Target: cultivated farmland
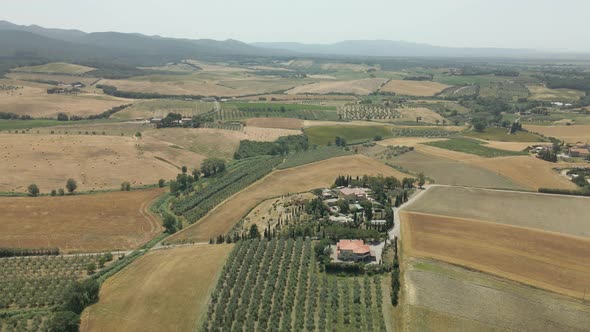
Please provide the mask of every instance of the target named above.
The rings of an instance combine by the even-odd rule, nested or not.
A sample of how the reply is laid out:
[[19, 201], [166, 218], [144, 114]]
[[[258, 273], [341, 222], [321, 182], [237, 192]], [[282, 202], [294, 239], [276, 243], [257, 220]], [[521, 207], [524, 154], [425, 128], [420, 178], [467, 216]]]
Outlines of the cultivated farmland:
[[94, 70], [95, 68], [72, 64], [59, 62], [52, 63], [48, 63], [43, 65], [36, 66], [20, 67], [13, 70], [19, 72], [36, 73], [64, 74], [76, 75], [80, 75], [90, 71]]
[[425, 81], [399, 80], [389, 80], [388, 83], [381, 87], [379, 91], [385, 93], [394, 93], [399, 95], [420, 96], [432, 96], [440, 92], [449, 87], [448, 85], [443, 84], [435, 82]]
[[391, 136], [391, 127], [379, 125], [368, 126], [348, 125], [339, 125], [335, 126], [319, 126], [306, 128], [304, 131], [309, 138], [310, 144], [323, 145], [334, 144], [336, 137], [344, 138], [348, 144], [372, 140], [378, 135], [382, 137], [382, 138]]
[[[517, 227], [497, 223], [480, 221], [486, 219], [463, 219], [438, 215], [410, 212], [403, 212], [401, 216], [403, 223], [405, 253], [413, 256], [426, 257], [461, 265], [555, 292], [575, 297], [582, 298], [590, 285], [587, 275], [590, 271], [590, 240], [586, 238], [574, 237], [527, 228]], [[506, 204], [500, 208], [503, 212], [510, 208]]]
[[577, 142], [590, 143], [590, 125], [583, 125], [561, 126], [546, 126], [528, 125], [523, 126], [528, 130], [532, 132], [538, 133], [548, 137], [554, 137], [564, 141], [567, 143], [575, 143]]
[[543, 85], [535, 84], [528, 84], [527, 87], [531, 94], [531, 99], [545, 101], [553, 101], [572, 102], [578, 100], [585, 95], [583, 91], [567, 89], [549, 89]]
[[108, 96], [90, 93], [66, 94], [48, 94], [46, 90], [52, 86], [48, 86], [34, 85], [36, 86], [25, 86], [14, 93], [10, 94], [0, 93], [0, 107], [3, 112], [9, 112], [21, 115], [28, 115], [34, 117], [39, 117], [56, 118], [58, 113], [64, 113], [70, 116], [74, 115], [85, 117], [102, 113], [114, 107], [130, 103], [130, 100]]
[[380, 120], [385, 120], [399, 118], [402, 116], [399, 111], [394, 108], [380, 105], [364, 104], [347, 104], [339, 109], [339, 114], [343, 120], [369, 120], [373, 119]]
[[[528, 188], [535, 191], [539, 188], [575, 189], [575, 185], [554, 171], [555, 164], [550, 162], [544, 161], [533, 156], [516, 156], [489, 158], [481, 157], [476, 155], [448, 150], [420, 144], [415, 147], [417, 151], [430, 155], [454, 160], [483, 168], [509, 179], [520, 186]], [[561, 166], [565, 167], [565, 163]]]
[[299, 86], [285, 92], [288, 94], [324, 94], [337, 93], [359, 95], [367, 95], [379, 89], [386, 80], [378, 78], [370, 78], [351, 81], [329, 81], [313, 83]]
[[578, 237], [590, 237], [590, 224], [580, 217], [590, 213], [590, 198], [518, 192], [501, 191], [481, 189], [437, 186], [430, 189], [418, 200], [409, 205], [406, 209], [407, 211], [454, 217], [480, 220], [536, 229], [544, 231], [556, 232]]
[[56, 247], [66, 252], [77, 252], [100, 251], [120, 249], [133, 249], [147, 242], [161, 231], [160, 221], [149, 212], [150, 203], [164, 191], [160, 189], [152, 189], [127, 192], [117, 192], [57, 197], [0, 197], [0, 247], [19, 248], [45, 248]]
[[118, 188], [122, 182], [128, 181], [134, 186], [154, 184], [161, 178], [169, 179], [177, 175], [179, 167], [185, 165], [194, 167], [200, 164], [204, 156], [179, 149], [175, 149], [160, 141], [148, 139], [138, 140], [130, 137], [75, 135], [70, 131], [70, 135], [0, 134], [0, 141], [2, 148], [0, 152], [0, 171], [3, 175], [0, 185], [0, 191], [23, 192], [30, 183], [36, 183], [44, 193], [63, 187], [67, 178], [73, 178], [78, 181], [80, 191]]
[[408, 331], [506, 331], [520, 330], [525, 331], [581, 331], [590, 325], [590, 306], [580, 300], [566, 297], [482, 273], [437, 261], [418, 259], [410, 259], [406, 266], [403, 283], [407, 297], [403, 308], [405, 321], [403, 330]]
[[164, 100], [153, 100], [137, 102], [130, 107], [113, 115], [112, 118], [127, 120], [157, 118], [164, 118], [169, 113], [178, 113], [186, 117], [190, 117], [209, 112], [215, 109], [214, 103], [197, 101], [173, 100], [162, 99]]
[[231, 245], [204, 245], [181, 248], [175, 248], [150, 252], [105, 282], [100, 291], [100, 302], [86, 309], [82, 315], [81, 331], [112, 331], [116, 330], [135, 331], [160, 331], [164, 330], [185, 331], [198, 330], [201, 320], [205, 318], [209, 296], [223, 264], [232, 248]]
[[203, 331], [229, 330], [264, 331], [294, 330], [323, 331], [329, 327], [338, 331], [349, 330], [362, 331], [385, 330], [382, 308], [383, 304], [383, 295], [380, 276], [370, 277], [337, 277], [318, 272], [310, 240], [274, 239], [270, 241], [264, 240], [243, 241], [238, 243], [228, 259], [211, 299], [206, 320], [201, 327]]
[[251, 119], [245, 120], [246, 126], [265, 128], [293, 129], [301, 129], [304, 124], [302, 120], [289, 118], [255, 118]]
[[[401, 167], [417, 174], [421, 172], [433, 180], [438, 184], [462, 186], [468, 186], [488, 188], [523, 189], [527, 188], [512, 181], [508, 178], [487, 169], [459, 161], [442, 157], [430, 155], [416, 151], [412, 151], [393, 158], [387, 162], [393, 165]], [[398, 144], [401, 145], [409, 145], [407, 144]]]
[[[253, 208], [266, 199], [290, 193], [305, 192], [313, 189], [331, 185], [336, 176], [345, 174], [353, 176], [370, 175], [376, 175], [393, 176], [401, 179], [407, 175], [370, 158], [360, 155], [355, 155], [335, 158], [307, 165], [274, 172], [228, 199], [211, 211], [195, 224], [170, 237], [168, 242], [198, 241], [206, 241], [221, 234], [225, 234], [231, 230], [233, 226]], [[342, 165], [347, 165], [344, 169]]]

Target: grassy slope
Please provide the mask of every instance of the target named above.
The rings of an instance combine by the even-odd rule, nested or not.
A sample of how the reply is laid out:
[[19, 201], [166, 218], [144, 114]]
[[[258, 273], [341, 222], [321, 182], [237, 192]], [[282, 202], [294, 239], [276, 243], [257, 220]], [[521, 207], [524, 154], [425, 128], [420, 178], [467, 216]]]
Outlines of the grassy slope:
[[514, 134], [508, 134], [505, 128], [486, 128], [483, 132], [471, 131], [464, 133], [463, 135], [468, 137], [480, 139], [496, 141], [517, 142], [544, 142], [543, 138], [535, 134], [529, 132], [523, 131], [519, 131]]
[[344, 125], [342, 126], [321, 126], [305, 129], [305, 132], [308, 136], [311, 144], [324, 145], [330, 143], [334, 144], [335, 138], [338, 136], [346, 139], [348, 144], [359, 142], [372, 140], [377, 134], [385, 138], [392, 136], [390, 128], [383, 126], [348, 126]]
[[522, 155], [525, 153], [512, 151], [500, 150], [487, 147], [481, 142], [471, 139], [455, 138], [444, 141], [430, 142], [424, 144], [432, 146], [449, 150], [472, 154], [478, 155], [484, 157], [488, 157], [515, 156]]

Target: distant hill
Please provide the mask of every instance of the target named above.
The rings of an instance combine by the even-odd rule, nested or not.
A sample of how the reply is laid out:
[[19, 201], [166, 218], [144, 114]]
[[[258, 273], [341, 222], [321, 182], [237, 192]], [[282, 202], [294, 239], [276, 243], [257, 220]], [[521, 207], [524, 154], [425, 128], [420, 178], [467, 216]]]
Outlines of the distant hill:
[[16, 59], [73, 61], [78, 63], [99, 62], [105, 62], [136, 66], [143, 66], [156, 65], [171, 61], [176, 61], [188, 58], [213, 59], [237, 57], [264, 57], [276, 55], [283, 55], [287, 53], [279, 50], [271, 51], [234, 40], [219, 41], [204, 39], [198, 40], [167, 38], [130, 33], [107, 32], [87, 33], [78, 30], [48, 29], [34, 25], [28, 26], [17, 25], [6, 21], [0, 21], [0, 57], [6, 59]]
[[403, 57], [514, 57], [537, 56], [541, 54], [535, 50], [523, 49], [478, 48], [458, 48], [435, 46], [427, 44], [414, 43], [401, 41], [379, 40], [350, 40], [331, 44], [313, 44], [291, 43], [278, 42], [274, 43], [252, 43], [251, 45], [264, 48], [286, 50], [300, 53], [322, 55], [354, 56]]

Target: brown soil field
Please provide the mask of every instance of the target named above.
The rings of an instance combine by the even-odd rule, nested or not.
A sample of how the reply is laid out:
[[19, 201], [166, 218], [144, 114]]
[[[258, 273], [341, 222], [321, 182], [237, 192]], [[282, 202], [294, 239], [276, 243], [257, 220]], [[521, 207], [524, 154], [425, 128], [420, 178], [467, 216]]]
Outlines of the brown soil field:
[[303, 192], [333, 184], [336, 176], [341, 175], [359, 176], [364, 175], [375, 175], [394, 176], [400, 179], [409, 176], [383, 164], [363, 155], [354, 155], [331, 159], [298, 167], [273, 172], [261, 180], [233, 196], [215, 208], [207, 215], [195, 224], [168, 238], [170, 242], [185, 241], [207, 241], [212, 237], [229, 232], [236, 223], [245, 216], [252, 209], [265, 200], [274, 197], [287, 194]]
[[428, 259], [410, 259], [404, 266], [403, 292], [407, 295], [403, 304], [403, 331], [556, 331], [583, 331], [590, 325], [590, 305], [579, 300], [524, 285], [505, 279], [453, 265]]
[[[498, 188], [524, 190], [528, 188], [519, 184], [504, 176], [500, 175], [495, 172], [475, 165], [447, 158], [427, 154], [416, 151], [412, 151], [390, 159], [386, 161], [393, 165], [399, 166], [412, 172], [417, 174], [422, 172], [429, 178], [433, 179], [437, 184], [461, 186], [468, 186], [486, 188]], [[404, 138], [400, 139], [392, 139], [392, 145], [401, 145], [412, 146], [411, 138]], [[381, 142], [386, 142], [389, 140], [385, 140]]]
[[415, 121], [417, 117], [422, 117], [422, 122], [428, 123], [432, 123], [434, 124], [437, 120], [441, 122], [445, 119], [437, 113], [429, 109], [421, 107], [416, 108], [400, 108], [396, 110], [404, 116], [403, 121]]
[[38, 185], [42, 193], [47, 193], [53, 189], [62, 188], [69, 177], [77, 180], [79, 191], [119, 188], [122, 182], [129, 181], [133, 186], [157, 183], [160, 178], [169, 179], [174, 178], [181, 166], [198, 166], [205, 157], [195, 153], [179, 149], [175, 149], [164, 143], [147, 138], [140, 140], [131, 137], [70, 135], [0, 134], [0, 171], [3, 175], [0, 181], [0, 191], [9, 191], [24, 192], [29, 184], [34, 183]]
[[299, 129], [303, 128], [304, 122], [303, 120], [288, 118], [254, 118], [246, 120], [246, 126], [266, 128], [292, 129]]
[[573, 236], [590, 238], [590, 225], [582, 216], [590, 215], [590, 198], [586, 197], [505, 191], [455, 187], [436, 186], [431, 188], [417, 200], [405, 207], [407, 211], [454, 217], [480, 220], [565, 234]]
[[287, 94], [301, 94], [312, 93], [319, 94], [342, 93], [362, 95], [367, 95], [377, 90], [385, 81], [385, 79], [375, 78], [368, 79], [365, 79], [349, 81], [335, 81], [337, 82], [330, 81], [313, 83], [299, 86], [285, 92]]
[[391, 80], [379, 90], [382, 92], [390, 92], [395, 93], [400, 95], [421, 96], [432, 96], [436, 94], [449, 87], [448, 85], [443, 84], [435, 82], [423, 81], [399, 80]]
[[408, 212], [403, 212], [401, 216], [403, 221], [405, 254], [422, 257], [427, 257], [465, 266], [537, 287], [581, 299], [590, 287], [590, 278], [587, 277], [590, 272], [590, 239], [570, 236], [524, 228], [471, 219], [462, 219], [437, 215]]
[[200, 323], [206, 314], [208, 301], [222, 267], [233, 245], [196, 245], [198, 246], [183, 247], [153, 251], [140, 258], [122, 271], [107, 280], [100, 289], [100, 301], [83, 311], [80, 331], [193, 331], [200, 329]]
[[581, 142], [590, 144], [590, 125], [583, 125], [561, 126], [546, 126], [528, 125], [524, 125], [525, 129], [537, 133], [544, 135], [548, 137], [555, 137], [568, 143], [572, 143]]
[[[116, 106], [132, 103], [131, 100], [91, 93], [80, 93], [76, 95], [54, 94], [47, 94], [46, 90], [53, 86], [33, 85], [26, 84], [22, 89], [18, 89], [13, 93], [0, 93], [0, 109], [5, 112], [10, 112], [21, 115], [29, 115], [33, 117], [47, 117], [54, 118], [61, 112], [71, 115], [86, 116], [98, 114], [106, 111]], [[21, 85], [19, 81], [14, 81], [17, 85]]]
[[0, 247], [34, 248], [47, 247], [58, 247], [63, 252], [92, 252], [136, 248], [150, 240], [162, 230], [159, 219], [152, 215], [149, 209], [152, 201], [165, 191], [162, 189], [143, 190], [57, 197], [0, 197]]
[[515, 156], [491, 158], [486, 158], [471, 154], [464, 153], [418, 144], [415, 149], [422, 153], [454, 160], [483, 168], [502, 176], [508, 178], [519, 185], [536, 191], [537, 189], [542, 187], [549, 188], [572, 189], [576, 188], [575, 184], [563, 177], [553, 170], [554, 167], [564, 166], [567, 164], [556, 164], [542, 160], [533, 156]]

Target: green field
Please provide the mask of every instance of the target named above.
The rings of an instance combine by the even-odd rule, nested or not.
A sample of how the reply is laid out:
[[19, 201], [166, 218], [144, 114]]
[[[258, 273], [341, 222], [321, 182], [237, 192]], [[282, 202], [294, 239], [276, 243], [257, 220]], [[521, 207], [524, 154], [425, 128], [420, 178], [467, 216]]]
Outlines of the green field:
[[523, 155], [526, 153], [502, 150], [486, 147], [483, 142], [471, 139], [461, 138], [454, 138], [444, 141], [438, 141], [434, 142], [424, 143], [423, 144], [445, 149], [460, 152], [478, 155], [484, 157], [490, 157], [513, 156]]
[[498, 141], [513, 142], [542, 142], [545, 140], [543, 138], [535, 134], [529, 132], [523, 131], [519, 131], [514, 134], [508, 134], [506, 128], [486, 128], [483, 132], [471, 131], [462, 134], [468, 137], [486, 140]]
[[334, 126], [325, 126], [311, 127], [304, 130], [309, 139], [310, 144], [315, 144], [319, 146], [323, 145], [334, 144], [335, 138], [338, 137], [344, 138], [347, 142], [349, 144], [364, 142], [371, 140], [377, 135], [379, 135], [383, 138], [392, 137], [392, 132], [390, 128], [385, 126], [368, 126], [346, 125], [336, 125]]
[[326, 147], [319, 147], [316, 149], [310, 149], [306, 151], [302, 151], [290, 154], [286, 158], [284, 162], [277, 167], [279, 169], [284, 169], [303, 165], [324, 160], [342, 156], [354, 154], [352, 151], [347, 151], [340, 147], [333, 146], [329, 147], [325, 146]]

